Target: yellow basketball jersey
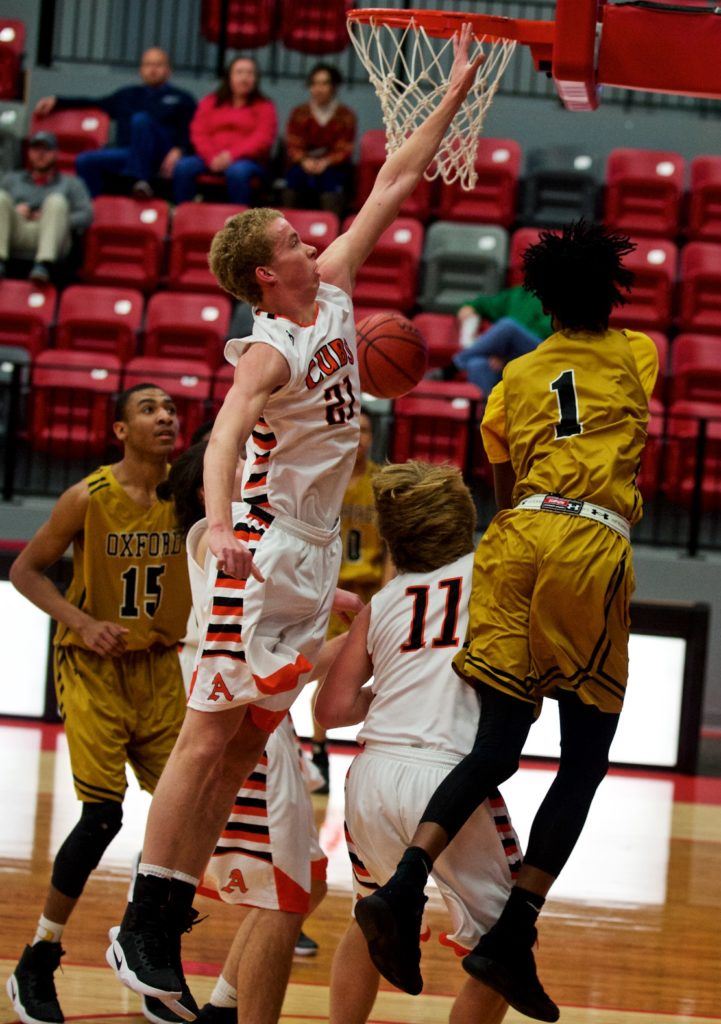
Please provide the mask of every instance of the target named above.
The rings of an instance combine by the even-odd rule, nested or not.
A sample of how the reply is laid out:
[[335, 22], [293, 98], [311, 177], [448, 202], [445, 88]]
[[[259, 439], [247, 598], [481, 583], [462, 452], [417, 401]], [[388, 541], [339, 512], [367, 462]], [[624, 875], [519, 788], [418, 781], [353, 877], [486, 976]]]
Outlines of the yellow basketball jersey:
[[586, 500], [615, 511], [633, 523], [641, 517], [642, 501], [635, 483], [648, 422], [648, 403], [658, 372], [657, 350], [651, 338], [638, 332], [610, 330], [604, 335], [570, 335], [566, 332], [553, 334], [534, 351], [508, 363], [502, 381], [491, 393], [482, 424], [483, 443], [491, 463], [511, 462], [516, 475], [514, 505], [530, 494], [550, 493]]
[[372, 478], [378, 467], [369, 461], [364, 473], [357, 477], [352, 477], [345, 493], [341, 513], [341, 534], [343, 545], [343, 555], [339, 578], [339, 585], [356, 584], [380, 584], [383, 570], [383, 546], [376, 524], [372, 485]]
[[[115, 622], [127, 628], [127, 650], [146, 649], [155, 643], [167, 646], [176, 644], [185, 632], [191, 601], [184, 542], [171, 502], [157, 501], [148, 509], [135, 503], [114, 476], [111, 466], [103, 466], [86, 478], [90, 496], [82, 534], [73, 544], [73, 576], [66, 598], [98, 620]], [[62, 646], [70, 645], [85, 646], [81, 638], [71, 630], [59, 623], [55, 643]]]

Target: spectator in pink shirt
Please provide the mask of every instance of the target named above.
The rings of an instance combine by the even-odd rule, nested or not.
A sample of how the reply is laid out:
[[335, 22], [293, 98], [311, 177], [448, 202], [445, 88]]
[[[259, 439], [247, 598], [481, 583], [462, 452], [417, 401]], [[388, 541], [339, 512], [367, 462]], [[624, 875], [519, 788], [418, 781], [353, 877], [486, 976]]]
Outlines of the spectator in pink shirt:
[[196, 179], [199, 174], [210, 172], [225, 174], [229, 201], [239, 204], [250, 205], [252, 178], [265, 175], [266, 167], [277, 132], [277, 117], [274, 104], [260, 92], [258, 67], [252, 58], [240, 57], [231, 62], [218, 89], [200, 101], [190, 127], [190, 135], [196, 154], [179, 159], [173, 173], [173, 190], [176, 203], [192, 200], [196, 193]]

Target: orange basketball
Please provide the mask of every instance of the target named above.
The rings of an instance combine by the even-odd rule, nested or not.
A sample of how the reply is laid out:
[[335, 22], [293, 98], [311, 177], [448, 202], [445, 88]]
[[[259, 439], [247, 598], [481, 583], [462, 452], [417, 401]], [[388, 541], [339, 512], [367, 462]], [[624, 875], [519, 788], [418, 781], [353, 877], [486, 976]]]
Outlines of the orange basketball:
[[397, 312], [382, 312], [369, 315], [356, 324], [359, 367], [361, 386], [364, 392], [382, 398], [395, 398], [407, 394], [423, 377], [427, 369], [428, 355], [425, 339], [410, 321]]

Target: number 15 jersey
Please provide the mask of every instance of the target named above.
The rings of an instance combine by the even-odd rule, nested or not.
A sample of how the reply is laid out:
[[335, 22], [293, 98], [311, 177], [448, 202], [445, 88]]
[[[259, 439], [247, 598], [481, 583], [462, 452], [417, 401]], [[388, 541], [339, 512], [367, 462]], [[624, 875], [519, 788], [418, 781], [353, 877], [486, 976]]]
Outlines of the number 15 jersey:
[[477, 730], [480, 706], [476, 692], [458, 677], [452, 668], [452, 659], [464, 644], [468, 623], [468, 610], [473, 564], [473, 552], [430, 573], [400, 573], [372, 598], [367, 646], [373, 665], [373, 699], [358, 738], [360, 742], [398, 745], [440, 751], [463, 757], [471, 749]]
[[[172, 646], [184, 635], [191, 603], [184, 540], [177, 522], [172, 502], [158, 500], [148, 509], [135, 502], [116, 479], [111, 466], [103, 466], [85, 478], [90, 495], [82, 533], [73, 543], [73, 577], [65, 597], [97, 620], [114, 622], [128, 629], [127, 650], [132, 651], [147, 649], [153, 645]], [[80, 636], [64, 625], [58, 624], [55, 641], [58, 646], [86, 646]]]
[[350, 297], [334, 285], [320, 284], [312, 323], [300, 324], [288, 318], [254, 309], [253, 336], [228, 341], [224, 355], [234, 366], [250, 344], [262, 342], [276, 349], [285, 358], [290, 370], [290, 380], [270, 395], [261, 418], [248, 438], [242, 486], [242, 501], [260, 508], [270, 508], [314, 526], [332, 530], [338, 519], [345, 491], [351, 475], [358, 445], [360, 390], [353, 309]]
[[491, 463], [511, 462], [516, 475], [513, 504], [532, 494], [553, 493], [598, 504], [621, 515], [633, 524], [641, 518], [642, 504], [636, 481], [648, 418], [648, 403], [658, 372], [658, 356], [653, 340], [643, 333], [610, 329], [603, 335], [555, 333], [533, 351], [507, 364], [502, 379], [490, 395], [482, 425], [484, 445]]

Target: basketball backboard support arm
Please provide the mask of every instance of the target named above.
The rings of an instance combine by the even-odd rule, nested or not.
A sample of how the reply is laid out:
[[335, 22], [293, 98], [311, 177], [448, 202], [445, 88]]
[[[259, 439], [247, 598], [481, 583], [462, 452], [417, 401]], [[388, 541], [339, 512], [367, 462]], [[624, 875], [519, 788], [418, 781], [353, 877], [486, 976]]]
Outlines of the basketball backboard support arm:
[[557, 0], [552, 72], [559, 96], [569, 110], [594, 110], [598, 105], [601, 85], [706, 98], [721, 98], [721, 13], [701, 0], [629, 0], [613, 3], [602, 0]]

